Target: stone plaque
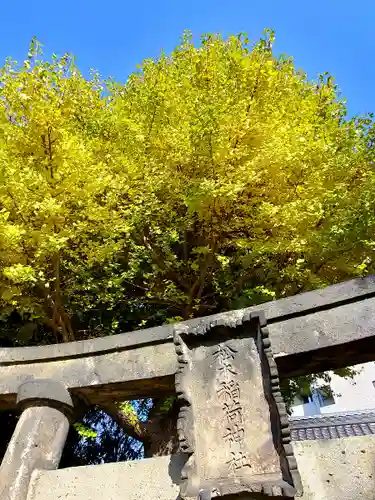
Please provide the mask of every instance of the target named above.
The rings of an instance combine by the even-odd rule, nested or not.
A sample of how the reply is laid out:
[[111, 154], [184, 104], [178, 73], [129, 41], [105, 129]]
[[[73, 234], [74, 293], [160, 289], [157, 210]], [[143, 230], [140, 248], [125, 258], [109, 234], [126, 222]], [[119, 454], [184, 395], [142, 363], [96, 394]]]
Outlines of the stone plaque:
[[174, 340], [180, 366], [176, 375], [176, 391], [182, 403], [178, 421], [178, 430], [181, 449], [190, 455], [183, 471], [181, 490], [181, 498], [195, 498], [199, 496], [222, 496], [243, 493], [283, 498], [295, 496], [300, 484], [290, 440], [290, 434], [285, 406], [282, 401], [276, 365], [273, 358], [264, 317], [256, 313], [246, 318], [235, 328], [230, 328], [224, 324], [214, 323], [190, 329], [181, 325], [176, 326]]

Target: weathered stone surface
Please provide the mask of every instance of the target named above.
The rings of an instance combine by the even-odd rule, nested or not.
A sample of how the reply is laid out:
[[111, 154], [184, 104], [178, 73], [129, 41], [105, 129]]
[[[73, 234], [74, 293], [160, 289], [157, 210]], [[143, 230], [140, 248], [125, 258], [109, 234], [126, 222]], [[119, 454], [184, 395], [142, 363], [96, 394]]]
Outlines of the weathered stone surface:
[[54, 471], [36, 471], [33, 475], [27, 500], [146, 500], [177, 500], [179, 491], [179, 479], [185, 459], [184, 455], [173, 455], [141, 460], [82, 467], [70, 468]]
[[[243, 317], [260, 309], [264, 311], [268, 323], [283, 321], [289, 318], [304, 315], [350, 303], [360, 302], [371, 297], [375, 297], [375, 275], [364, 278], [359, 278], [311, 292], [304, 293], [276, 301], [272, 301], [256, 306], [213, 315], [208, 317], [193, 319], [183, 323], [190, 329], [199, 328], [203, 323], [222, 322], [231, 327], [236, 327]], [[67, 358], [91, 356], [150, 345], [160, 344], [168, 341], [172, 342], [173, 336], [173, 329], [171, 324], [159, 327], [124, 333], [112, 336], [70, 343], [34, 347], [16, 348], [0, 348], [0, 366], [15, 363], [31, 363], [37, 361], [49, 361]], [[275, 352], [284, 352], [276, 346], [278, 341], [276, 338], [273, 342]], [[369, 331], [368, 336], [373, 335], [375, 332]]]
[[25, 382], [19, 387], [17, 397], [17, 405], [19, 409], [23, 409], [34, 404], [40, 406], [45, 403], [51, 406], [55, 406], [63, 412], [69, 413], [73, 408], [73, 403], [70, 394], [62, 384], [52, 379], [39, 379], [31, 380]]
[[304, 494], [301, 500], [367, 500], [375, 498], [375, 436], [363, 436], [359, 437], [318, 441], [304, 441], [293, 443], [304, 488]]
[[58, 382], [51, 380], [35, 380], [24, 383], [20, 386], [17, 397], [17, 402], [22, 412], [4, 456], [0, 468], [0, 500], [25, 500], [27, 495], [32, 472], [37, 469], [54, 469], [58, 466], [69, 429], [69, 421], [67, 416], [73, 412], [73, 405], [69, 392]]
[[[322, 290], [261, 305], [264, 314], [260, 316], [261, 338], [248, 329], [255, 308], [234, 311], [169, 326], [65, 345], [18, 349], [0, 349], [0, 406], [7, 407], [15, 405], [17, 392], [20, 405], [47, 403], [46, 407], [36, 406], [26, 408], [20, 419], [0, 469], [0, 498], [7, 500], [25, 500], [31, 473], [37, 469], [47, 469], [57, 467], [68, 430], [68, 419], [59, 409], [70, 408], [70, 396], [60, 387], [56, 389], [43, 383], [35, 386], [27, 382], [35, 378], [51, 378], [61, 381], [74, 396], [88, 397], [93, 402], [99, 403], [106, 398], [139, 397], [172, 392], [174, 376], [177, 370], [177, 391], [184, 402], [179, 421], [181, 444], [190, 457], [183, 473], [182, 493], [184, 497], [197, 497], [201, 489], [202, 496], [246, 493], [244, 497], [253, 500], [261, 495], [281, 497], [294, 494], [291, 487], [299, 482], [295, 459], [290, 442], [290, 431], [279, 388], [279, 375], [270, 346], [272, 342], [281, 376], [299, 375], [375, 359], [375, 279], [371, 277], [363, 280], [356, 280]], [[295, 444], [305, 486], [305, 498], [309, 500], [350, 500], [373, 497], [372, 472], [375, 450], [374, 438], [366, 437], [358, 452], [358, 438], [324, 442], [304, 442]], [[126, 498], [164, 498], [155, 461], [144, 461], [142, 466], [132, 464], [133, 471], [140, 467], [149, 467], [157, 482], [157, 492], [136, 487]], [[40, 490], [40, 500], [48, 493], [48, 498], [76, 498], [77, 490], [55, 487], [48, 490]], [[31, 496], [52, 472], [35, 472]], [[112, 480], [102, 481], [100, 490], [108, 499], [107, 490]], [[112, 499], [123, 498], [122, 492], [116, 490]], [[173, 330], [178, 352], [178, 360], [172, 341]], [[99, 498], [99, 492], [92, 487], [93, 498]], [[88, 499], [86, 482], [85, 493], [78, 497]], [[269, 341], [265, 318], [269, 321]]]
[[153, 396], [159, 393], [172, 393], [174, 386], [174, 376], [177, 365], [177, 360], [172, 342], [155, 346], [146, 346], [131, 350], [127, 350], [82, 358], [69, 358], [57, 361], [19, 364], [0, 366], [0, 407], [10, 408], [16, 404], [16, 394], [21, 383], [30, 380], [44, 378], [58, 380], [69, 390], [90, 398], [93, 403], [99, 403], [109, 397], [117, 398], [138, 396], [142, 397]]
[[[172, 325], [68, 344], [20, 348], [0, 348], [0, 408], [9, 408], [15, 405], [15, 397], [19, 384], [32, 378], [54, 378], [61, 381], [74, 394], [90, 396], [93, 403], [99, 403], [108, 397], [143, 397], [172, 392], [174, 387], [174, 375], [177, 365], [173, 344]], [[261, 307], [269, 323], [270, 335], [281, 378], [346, 366], [375, 359], [375, 321], [372, 312], [375, 308], [375, 277], [351, 281], [323, 289], [268, 303], [256, 307], [233, 311], [181, 323], [190, 332], [208, 330], [214, 325], [237, 329], [248, 315]]]
[[206, 332], [202, 335], [193, 335], [176, 326], [175, 337], [176, 350], [179, 360], [179, 369], [176, 375], [176, 391], [182, 403], [178, 423], [178, 427], [181, 449], [191, 455], [182, 473], [181, 497], [186, 498], [197, 498], [200, 491], [207, 492], [221, 496], [242, 493], [262, 493], [266, 496], [293, 497], [295, 492], [290, 470], [288, 466], [293, 458], [293, 450], [288, 446], [288, 458], [283, 447], [281, 427], [290, 435], [284, 403], [277, 404], [272, 394], [279, 391], [277, 370], [269, 346], [267, 329], [263, 336], [258, 322], [248, 322], [239, 337], [231, 338], [229, 329], [219, 332], [215, 330]]
[[236, 326], [236, 323], [245, 315], [256, 311], [260, 309], [264, 311], [268, 323], [273, 323], [285, 320], [292, 317], [300, 316], [340, 306], [346, 303], [353, 303], [362, 301], [375, 296], [375, 276], [355, 279], [314, 291], [299, 294], [287, 298], [274, 301], [270, 301], [257, 306], [216, 314], [209, 317], [193, 319], [183, 323], [191, 328], [195, 328], [201, 324], [208, 321], [216, 322], [224, 320], [228, 326]]
[[[124, 500], [177, 500], [179, 492], [179, 479], [184, 462], [183, 455], [175, 455], [143, 460], [92, 466], [71, 468], [54, 471], [36, 471], [33, 475], [27, 500]], [[294, 444], [295, 452], [303, 483], [304, 493], [300, 500], [369, 500], [375, 498], [375, 435], [324, 441], [302, 441]], [[253, 500], [249, 495], [248, 500]]]
[[4, 348], [0, 348], [0, 365], [4, 365], [12, 363], [23, 363], [39, 361], [50, 361], [67, 358], [82, 357], [114, 352], [127, 349], [132, 349], [149, 345], [158, 344], [173, 339], [173, 330], [171, 325], [164, 326], [135, 331], [99, 338], [60, 344], [55, 344], [33, 347]]
[[309, 351], [326, 347], [332, 344], [337, 345], [344, 340], [348, 341], [367, 336], [369, 331], [375, 332], [375, 317], [374, 312], [375, 298], [370, 298], [354, 303], [348, 304], [298, 317], [294, 317], [273, 324], [269, 324], [270, 333], [275, 354], [288, 355], [296, 353], [303, 350]]
[[69, 420], [64, 414], [55, 408], [47, 407], [32, 407], [24, 410], [19, 420], [0, 467], [0, 500], [22, 500], [26, 499], [30, 480], [32, 472], [37, 469], [54, 469], [58, 466], [69, 429]]
[[373, 361], [375, 349], [375, 298], [369, 298], [361, 301], [298, 317], [293, 317], [287, 320], [269, 324], [270, 336], [277, 363], [282, 376], [287, 377], [322, 371], [329, 369], [348, 366], [362, 362]]

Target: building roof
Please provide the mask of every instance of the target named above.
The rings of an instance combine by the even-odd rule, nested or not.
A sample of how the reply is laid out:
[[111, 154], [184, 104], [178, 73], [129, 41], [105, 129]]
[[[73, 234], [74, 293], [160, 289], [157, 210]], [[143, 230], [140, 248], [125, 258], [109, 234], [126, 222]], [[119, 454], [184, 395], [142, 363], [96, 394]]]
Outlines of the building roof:
[[375, 434], [375, 410], [371, 410], [320, 415], [309, 417], [290, 417], [291, 437], [293, 441], [312, 440], [323, 440], [347, 437], [359, 436]]

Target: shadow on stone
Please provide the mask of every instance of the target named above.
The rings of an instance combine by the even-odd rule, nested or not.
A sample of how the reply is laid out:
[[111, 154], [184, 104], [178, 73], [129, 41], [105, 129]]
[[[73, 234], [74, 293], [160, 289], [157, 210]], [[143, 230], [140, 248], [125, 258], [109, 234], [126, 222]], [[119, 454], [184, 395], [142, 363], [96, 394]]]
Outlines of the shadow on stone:
[[0, 464], [2, 460], [7, 448], [9, 442], [12, 436], [18, 420], [19, 416], [16, 411], [5, 410], [0, 412], [0, 427], [1, 431], [0, 438]]
[[182, 453], [178, 453], [170, 456], [169, 466], [168, 467], [168, 471], [169, 475], [172, 480], [173, 484], [179, 485], [181, 481], [181, 473], [182, 469], [187, 461], [189, 456], [186, 454]]

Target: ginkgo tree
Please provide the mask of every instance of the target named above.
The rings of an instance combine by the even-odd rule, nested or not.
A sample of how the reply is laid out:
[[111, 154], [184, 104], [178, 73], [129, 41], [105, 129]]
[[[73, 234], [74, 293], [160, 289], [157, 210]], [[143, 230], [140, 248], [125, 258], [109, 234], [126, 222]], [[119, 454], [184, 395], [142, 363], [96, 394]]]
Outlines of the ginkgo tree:
[[[37, 342], [50, 341], [71, 341], [87, 335], [111, 334], [126, 329], [179, 320], [258, 303], [326, 285], [373, 270], [374, 214], [373, 117], [347, 118], [346, 106], [332, 77], [325, 73], [312, 82], [286, 55], [275, 56], [272, 50], [274, 33], [267, 29], [262, 39], [251, 46], [245, 34], [224, 39], [217, 35], [205, 35], [196, 47], [189, 32], [171, 54], [144, 61], [123, 85], [93, 72], [85, 79], [69, 55], [43, 60], [40, 44], [33, 39], [27, 59], [21, 65], [9, 58], [0, 73], [0, 303], [3, 324], [16, 312], [21, 320], [17, 342], [31, 343], [39, 330], [46, 335]], [[98, 328], [90, 328], [90, 319], [98, 317]]]
[[[69, 303], [71, 292], [80, 293], [80, 284], [88, 290], [96, 267], [106, 266], [123, 248], [121, 240], [129, 231], [128, 222], [116, 205], [115, 201], [105, 199], [105, 192], [114, 188], [118, 197], [124, 179], [114, 172], [107, 160], [108, 155], [99, 145], [106, 114], [111, 112], [102, 96], [103, 88], [95, 75], [92, 81], [86, 81], [74, 68], [68, 55], [61, 58], [53, 57], [52, 63], [39, 61], [37, 57], [40, 52], [39, 44], [34, 40], [27, 60], [21, 68], [9, 60], [1, 72], [0, 156], [1, 176], [0, 198], [1, 250], [1, 295], [3, 316], [15, 309], [27, 320], [43, 322], [54, 331], [57, 341], [69, 341], [75, 338], [71, 323], [73, 311]], [[92, 129], [81, 131], [79, 125], [82, 119]], [[90, 308], [91, 304], [83, 297], [81, 303], [82, 308]]]

